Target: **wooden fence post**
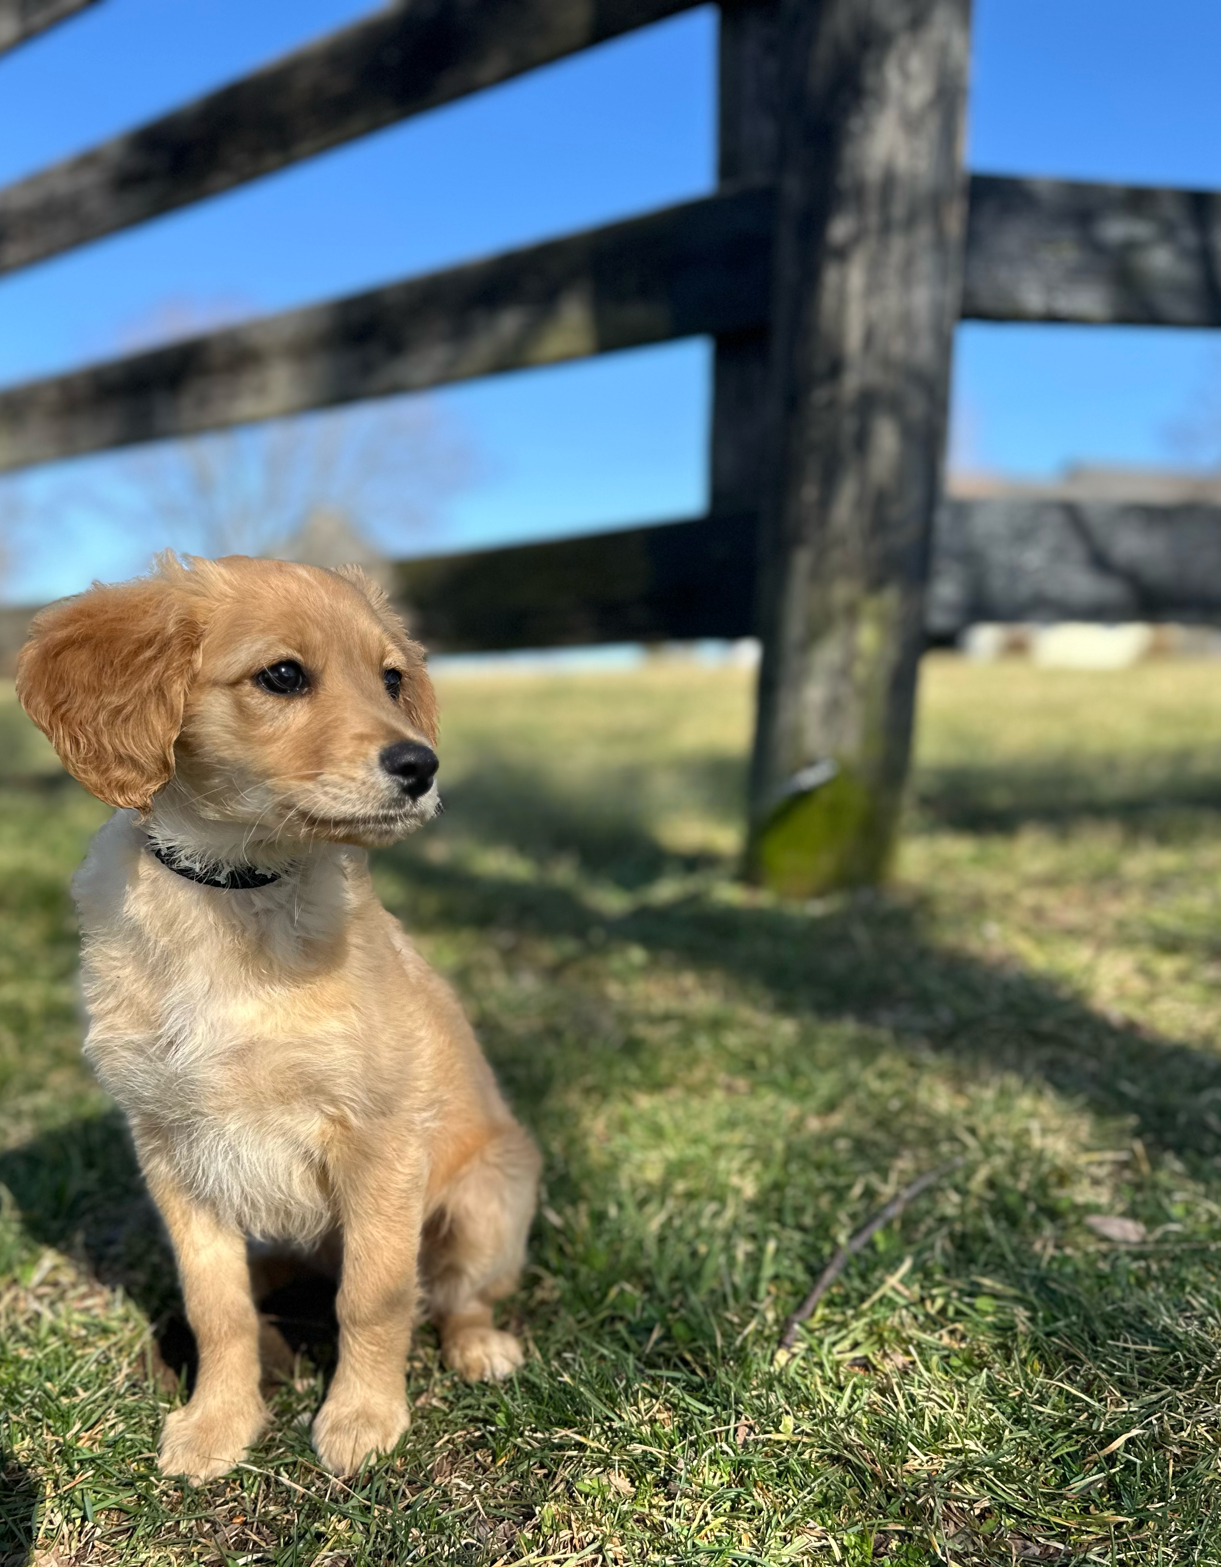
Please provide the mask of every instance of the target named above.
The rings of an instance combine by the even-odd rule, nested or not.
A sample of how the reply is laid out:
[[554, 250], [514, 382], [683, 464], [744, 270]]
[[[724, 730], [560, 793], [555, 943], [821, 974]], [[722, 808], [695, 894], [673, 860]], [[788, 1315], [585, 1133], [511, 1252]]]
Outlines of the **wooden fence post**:
[[759, 625], [764, 644], [752, 786], [748, 871], [782, 894], [807, 895], [879, 880], [891, 860], [908, 760], [932, 517], [940, 489], [950, 352], [961, 287], [965, 202], [961, 141], [968, 61], [970, 0], [779, 0], [780, 130], [770, 386], [769, 456], [762, 496]]

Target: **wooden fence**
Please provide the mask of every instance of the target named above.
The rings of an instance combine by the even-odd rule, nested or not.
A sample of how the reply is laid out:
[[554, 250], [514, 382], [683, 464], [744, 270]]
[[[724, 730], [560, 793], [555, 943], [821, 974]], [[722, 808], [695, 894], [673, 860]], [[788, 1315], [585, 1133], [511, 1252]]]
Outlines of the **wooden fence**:
[[[969, 39], [968, 0], [727, 0], [720, 7], [720, 188], [706, 199], [0, 391], [0, 470], [667, 340], [705, 334], [716, 341], [709, 515], [603, 534], [400, 564], [399, 595], [417, 633], [437, 650], [508, 649], [643, 639], [760, 635], [764, 646], [751, 796], [750, 867], [776, 889], [805, 894], [878, 877], [889, 860], [908, 759], [916, 669], [924, 640], [982, 619], [1221, 619], [1221, 508], [940, 497], [952, 326], [960, 319], [1221, 326], [1221, 194], [963, 174], [960, 150]], [[684, 9], [686, 0], [405, 0], [158, 120], [0, 190], [0, 274], [30, 265]], [[0, 0], [0, 50], [83, 8], [91, 0]], [[0, 616], [0, 641], [10, 641], [23, 612]]]

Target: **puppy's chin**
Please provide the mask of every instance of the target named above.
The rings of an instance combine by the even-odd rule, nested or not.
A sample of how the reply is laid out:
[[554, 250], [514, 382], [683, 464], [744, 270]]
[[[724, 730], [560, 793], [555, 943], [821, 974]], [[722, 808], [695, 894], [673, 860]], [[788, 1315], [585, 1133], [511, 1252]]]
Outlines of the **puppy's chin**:
[[313, 807], [303, 801], [292, 812], [288, 833], [305, 841], [325, 841], [366, 848], [388, 847], [412, 833], [435, 815], [441, 806], [434, 788], [420, 800], [378, 801], [361, 810], [354, 802], [352, 809], [337, 809], [328, 801], [326, 808]]
[[173, 787], [173, 797], [162, 800], [158, 811], [167, 841], [194, 841], [203, 828], [203, 845], [216, 856], [257, 859], [270, 851], [273, 862], [314, 845], [328, 842], [363, 848], [388, 847], [409, 835], [439, 812], [441, 803], [435, 787], [419, 800], [333, 791], [296, 795], [249, 789], [231, 799], [210, 790], [195, 791], [179, 779]]
[[328, 841], [361, 848], [382, 848], [391, 846], [416, 830], [423, 822], [418, 816], [412, 816], [395, 825], [377, 823], [371, 824], [347, 824], [337, 823], [329, 828], [325, 825], [313, 830], [310, 836], [315, 842], [320, 838]]

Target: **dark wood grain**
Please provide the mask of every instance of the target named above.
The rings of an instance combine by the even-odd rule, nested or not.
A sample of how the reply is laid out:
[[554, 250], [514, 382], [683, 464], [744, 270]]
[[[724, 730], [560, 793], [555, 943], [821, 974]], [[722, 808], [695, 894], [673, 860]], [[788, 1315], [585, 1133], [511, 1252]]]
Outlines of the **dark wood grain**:
[[971, 181], [962, 316], [980, 319], [1221, 327], [1221, 193], [976, 175]]
[[[399, 564], [398, 593], [425, 644], [439, 651], [488, 651], [633, 641], [743, 637], [755, 630], [756, 523], [753, 515], [701, 518]], [[1221, 624], [1221, 506], [1009, 499], [949, 500], [937, 508], [924, 634], [941, 642], [980, 622], [1133, 621]]]
[[753, 624], [754, 519], [732, 517], [696, 519], [442, 558], [404, 562], [398, 566], [398, 593], [412, 630], [431, 649], [459, 652], [749, 635]]
[[1088, 502], [1011, 498], [944, 501], [938, 515], [933, 574], [925, 616], [930, 634], [944, 639], [977, 622], [1161, 621], [1221, 624], [1221, 507], [1207, 504], [1145, 505], [1108, 501]]
[[97, 0], [0, 0], [0, 55], [82, 11]]
[[768, 237], [773, 206], [770, 191], [748, 191], [717, 196], [535, 247], [203, 336], [167, 347], [0, 392], [0, 471], [62, 457], [195, 432], [702, 333], [748, 331], [766, 319]]
[[802, 896], [877, 880], [887, 869], [894, 846], [908, 759], [930, 537], [939, 492], [953, 323], [958, 317], [966, 206], [961, 144], [969, 39], [969, 0], [780, 0], [780, 143], [771, 327], [774, 345], [767, 424], [770, 446], [760, 511], [762, 556], [758, 623], [764, 644], [751, 792], [750, 872], [778, 892]]
[[[405, 118], [687, 8], [694, 0], [405, 0], [144, 126], [0, 190], [0, 272], [9, 271], [225, 190]], [[49, 1], [23, 0], [28, 9], [54, 9]]]

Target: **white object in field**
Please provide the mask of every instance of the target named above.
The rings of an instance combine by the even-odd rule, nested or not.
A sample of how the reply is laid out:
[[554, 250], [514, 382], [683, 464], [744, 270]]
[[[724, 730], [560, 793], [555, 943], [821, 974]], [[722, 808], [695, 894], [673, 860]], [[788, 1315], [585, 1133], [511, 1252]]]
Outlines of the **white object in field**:
[[960, 638], [960, 649], [966, 658], [975, 662], [994, 662], [1010, 650], [1010, 627], [996, 623], [978, 623], [966, 627]]
[[1030, 637], [1033, 664], [1041, 667], [1088, 670], [1105, 670], [1127, 668], [1149, 654], [1154, 640], [1153, 628], [1149, 624], [1136, 622], [1111, 625], [1067, 622], [1036, 628]]

